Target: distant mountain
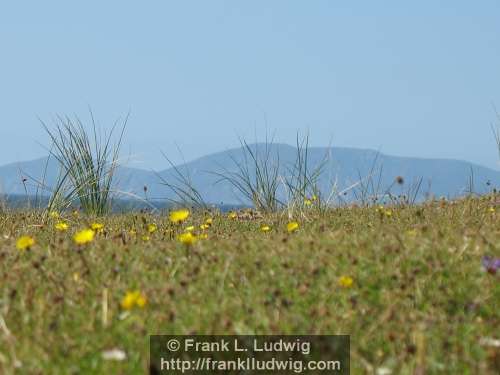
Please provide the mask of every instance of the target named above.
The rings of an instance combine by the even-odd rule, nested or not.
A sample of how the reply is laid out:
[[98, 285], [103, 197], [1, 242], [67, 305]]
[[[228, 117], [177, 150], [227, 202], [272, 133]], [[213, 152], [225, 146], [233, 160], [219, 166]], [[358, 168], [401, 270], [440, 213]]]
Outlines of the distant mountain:
[[[35, 195], [37, 194], [48, 195], [50, 188], [54, 186], [59, 176], [60, 170], [59, 164], [54, 157], [47, 157], [29, 161], [8, 164], [0, 167], [0, 194], [11, 195], [26, 195]], [[117, 170], [115, 176], [115, 184], [114, 189], [123, 192], [123, 197], [134, 195], [139, 195], [144, 198], [143, 186], [156, 186], [159, 179], [155, 172], [121, 166]]]
[[[383, 192], [390, 186], [393, 194], [405, 194], [421, 181], [418, 198], [421, 199], [427, 194], [438, 196], [454, 197], [462, 195], [472, 186], [474, 192], [482, 194], [500, 186], [500, 172], [482, 166], [459, 160], [413, 158], [384, 155], [371, 150], [348, 148], [324, 148], [314, 147], [308, 149], [308, 164], [311, 170], [323, 162], [323, 173], [317, 183], [324, 194], [330, 194], [334, 182], [338, 192], [361, 180], [364, 185], [369, 185], [369, 190]], [[226, 181], [218, 182], [221, 178], [215, 173], [237, 172], [236, 163], [244, 163], [245, 154], [242, 148], [236, 148], [202, 157], [177, 167], [181, 173], [190, 175], [193, 184], [201, 193], [207, 202], [218, 204], [231, 204], [246, 203], [240, 193]], [[0, 167], [0, 193], [9, 194], [35, 194], [37, 189], [37, 181], [41, 182], [45, 171], [45, 185], [52, 186], [56, 180], [59, 169], [56, 161], [52, 158], [44, 158], [36, 160], [11, 164]], [[122, 192], [122, 198], [134, 196], [144, 197], [144, 189], [146, 185], [148, 198], [153, 199], [174, 198], [172, 192], [161, 184], [161, 178], [170, 182], [175, 182], [176, 172], [171, 168], [156, 172], [120, 166], [116, 174], [115, 189]], [[297, 148], [284, 144], [273, 144], [269, 150], [272, 164], [277, 164], [279, 159], [280, 175], [286, 175], [289, 167], [295, 162]], [[358, 195], [362, 189], [361, 185], [357, 185], [356, 189], [350, 189], [344, 198], [348, 200], [355, 199], [355, 190]], [[260, 155], [264, 155], [266, 145], [256, 144], [249, 146]], [[394, 183], [396, 176], [401, 176], [404, 182], [401, 186]], [[255, 173], [249, 162], [249, 173]]]

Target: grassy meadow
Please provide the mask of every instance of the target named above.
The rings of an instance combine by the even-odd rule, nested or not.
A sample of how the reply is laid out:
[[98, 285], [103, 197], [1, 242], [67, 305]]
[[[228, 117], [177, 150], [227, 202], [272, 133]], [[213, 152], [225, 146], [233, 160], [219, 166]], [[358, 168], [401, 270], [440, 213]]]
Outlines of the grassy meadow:
[[[78, 212], [45, 215], [34, 212], [0, 212], [0, 374], [134, 374], [148, 371], [149, 334], [351, 334], [351, 374], [494, 374], [500, 367], [500, 286], [498, 272], [487, 272], [482, 265], [483, 256], [500, 257], [499, 193], [490, 196], [452, 201], [435, 201], [417, 205], [359, 207], [355, 206], [318, 210], [312, 205], [292, 219], [284, 212], [264, 215], [250, 210], [228, 213], [193, 212], [173, 223], [168, 213], [158, 215], [134, 213], [93, 218]], [[105, 357], [113, 348], [122, 355], [112, 359]]]

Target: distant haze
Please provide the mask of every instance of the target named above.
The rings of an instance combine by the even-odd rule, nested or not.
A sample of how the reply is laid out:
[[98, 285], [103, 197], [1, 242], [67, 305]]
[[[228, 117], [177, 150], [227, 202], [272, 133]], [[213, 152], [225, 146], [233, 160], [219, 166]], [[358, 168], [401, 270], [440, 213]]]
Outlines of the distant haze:
[[277, 142], [293, 144], [296, 131], [309, 131], [312, 145], [377, 149], [387, 154], [420, 157], [463, 159], [499, 170], [498, 157], [490, 127], [495, 118], [492, 104], [500, 105], [500, 4], [499, 0], [467, 1], [360, 1], [356, 2], [280, 0], [226, 1], [126, 1], [120, 0], [75, 2], [48, 0], [44, 1], [4, 1], [0, 6], [0, 164], [37, 158], [47, 155], [48, 138], [39, 123], [38, 117], [49, 123], [54, 114], [78, 114], [87, 122], [89, 104], [103, 128], [109, 128], [116, 118], [132, 111], [122, 151], [134, 167], [164, 169], [168, 166], [160, 154], [161, 149], [177, 163], [182, 159], [176, 149], [176, 143], [187, 161], [215, 152], [238, 146], [237, 136], [262, 141], [266, 132], [275, 133]]

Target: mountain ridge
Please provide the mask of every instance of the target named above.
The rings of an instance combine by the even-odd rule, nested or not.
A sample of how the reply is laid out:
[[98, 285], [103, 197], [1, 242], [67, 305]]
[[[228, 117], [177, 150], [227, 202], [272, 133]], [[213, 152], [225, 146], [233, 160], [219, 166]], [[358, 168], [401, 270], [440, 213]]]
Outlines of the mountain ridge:
[[[369, 175], [375, 167], [381, 188], [392, 185], [396, 176], [402, 176], [408, 186], [421, 178], [425, 184], [430, 184], [430, 194], [452, 197], [463, 195], [466, 190], [471, 171], [476, 182], [477, 193], [484, 193], [500, 185], [500, 171], [459, 159], [424, 158], [388, 155], [371, 149], [361, 149], [345, 147], [309, 147], [308, 154], [310, 165], [314, 167], [325, 161], [325, 155], [329, 155], [326, 160], [324, 172], [318, 183], [322, 191], [329, 191], [329, 185], [335, 180], [340, 190]], [[216, 183], [220, 178], [215, 173], [237, 172], [236, 162], [243, 163], [245, 155], [242, 146], [202, 156], [176, 166], [180, 172], [191, 175], [193, 185], [200, 191], [207, 202], [214, 203], [247, 203], [227, 181]], [[115, 188], [128, 196], [144, 197], [144, 187], [147, 186], [147, 197], [153, 199], [174, 198], [170, 191], [161, 184], [161, 178], [171, 182], [175, 179], [175, 170], [171, 167], [156, 171], [122, 165], [117, 168]], [[37, 180], [41, 182], [47, 161], [46, 157], [31, 160], [9, 163], [0, 167], [0, 192], [6, 194], [36, 194]], [[293, 165], [296, 155], [296, 147], [286, 144], [272, 144], [268, 145], [271, 160], [277, 164], [279, 154], [280, 174], [286, 173], [286, 166]], [[54, 184], [58, 173], [58, 163], [54, 158], [50, 158], [46, 170], [46, 185], [50, 186]], [[257, 143], [248, 145], [260, 155], [265, 151], [266, 144]], [[23, 184], [23, 178], [27, 179]]]

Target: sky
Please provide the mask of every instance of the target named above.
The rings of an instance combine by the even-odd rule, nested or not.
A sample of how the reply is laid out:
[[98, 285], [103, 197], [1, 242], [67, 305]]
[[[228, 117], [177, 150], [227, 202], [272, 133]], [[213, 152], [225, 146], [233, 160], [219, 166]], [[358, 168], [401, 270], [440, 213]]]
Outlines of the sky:
[[103, 130], [131, 112], [122, 149], [131, 165], [148, 169], [161, 169], [169, 166], [161, 155], [161, 150], [176, 163], [238, 146], [238, 136], [250, 141], [264, 139], [266, 132], [275, 134], [275, 141], [293, 144], [297, 132], [310, 134], [310, 145], [369, 148], [391, 155], [464, 159], [500, 170], [498, 155], [490, 125], [496, 122], [494, 106], [500, 107], [500, 2], [496, 0], [468, 1], [452, 0], [390, 1], [280, 0], [118, 1], [37, 1], [0, 1], [0, 164], [36, 158], [45, 155], [49, 140], [39, 121], [50, 123], [56, 114], [77, 115], [87, 122], [89, 106]]

